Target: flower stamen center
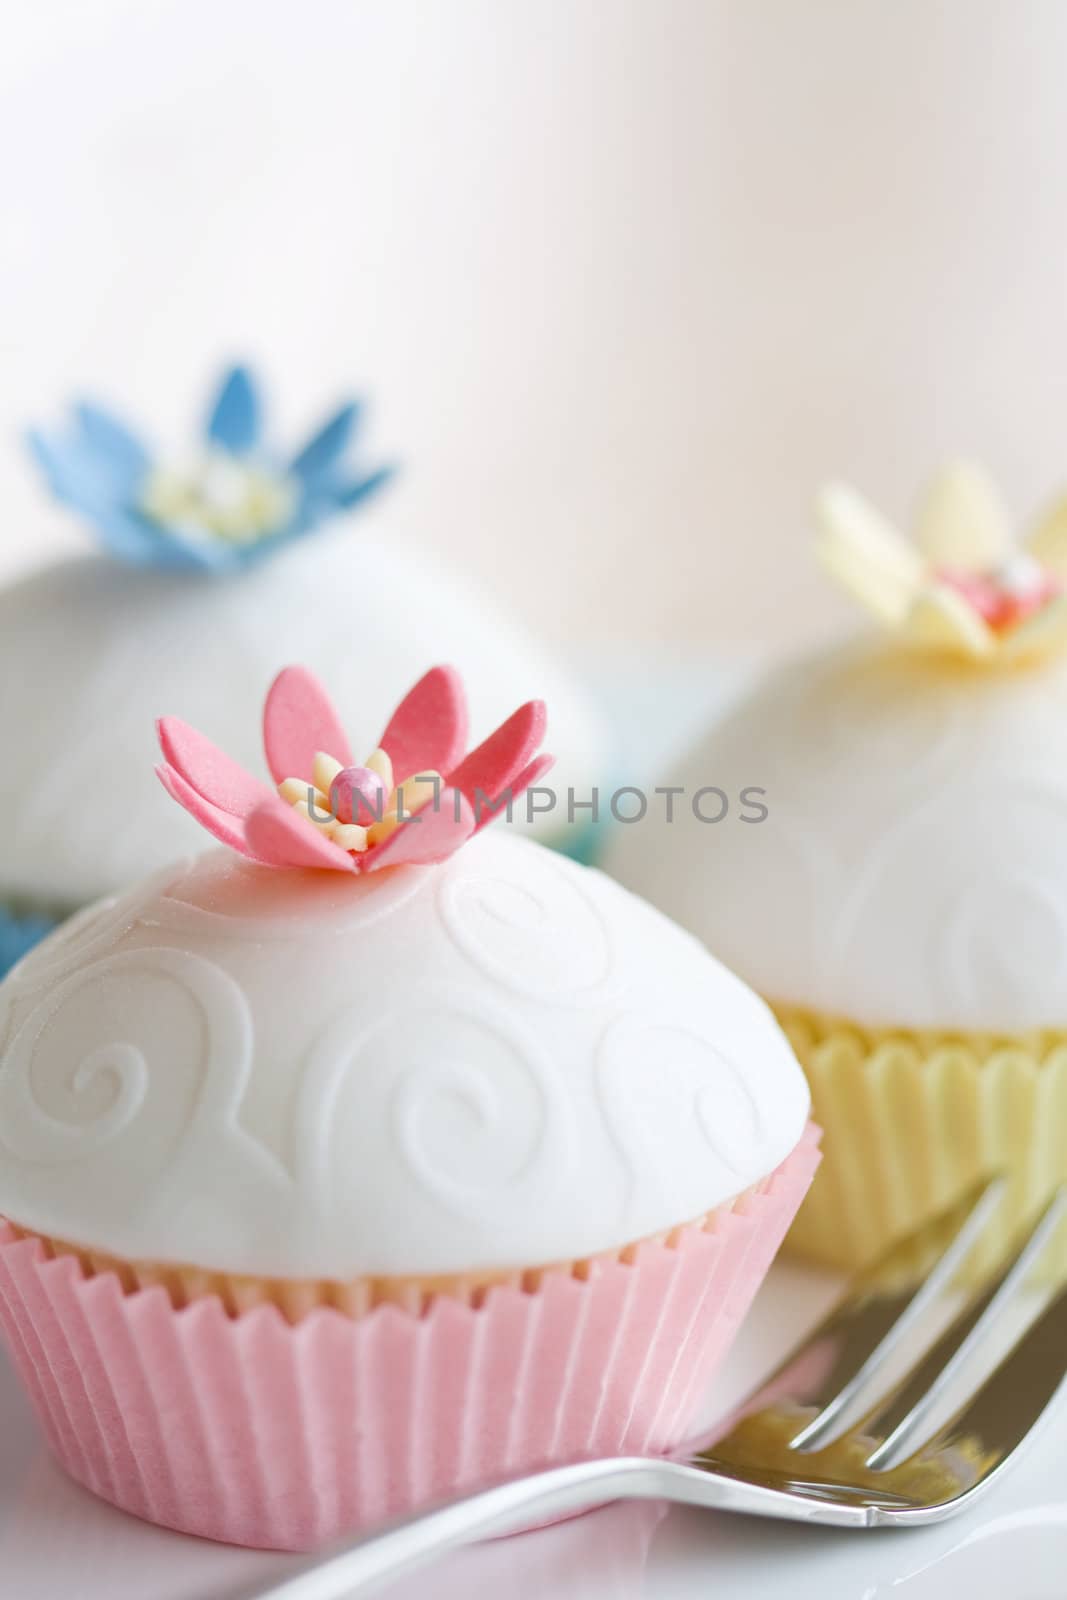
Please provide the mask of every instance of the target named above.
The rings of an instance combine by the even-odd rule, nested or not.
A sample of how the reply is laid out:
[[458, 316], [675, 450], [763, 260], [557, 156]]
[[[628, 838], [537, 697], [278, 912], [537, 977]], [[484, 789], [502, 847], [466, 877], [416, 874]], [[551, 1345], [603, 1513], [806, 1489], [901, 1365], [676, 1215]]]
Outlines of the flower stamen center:
[[1002, 633], [1016, 626], [1062, 592], [1063, 584], [1036, 560], [1024, 552], [1018, 552], [997, 566], [977, 572], [948, 568], [936, 569], [935, 577], [958, 592], [994, 631]]
[[278, 793], [310, 824], [347, 852], [360, 854], [380, 843], [427, 804], [438, 800], [443, 780], [436, 772], [419, 773], [395, 785], [391, 760], [383, 749], [376, 749], [362, 767], [345, 767], [326, 752], [318, 752], [314, 758], [310, 780], [291, 777], [278, 784]]
[[238, 544], [249, 544], [281, 531], [291, 519], [297, 504], [296, 488], [289, 478], [258, 463], [215, 449], [184, 470], [158, 465], [147, 477], [140, 496], [140, 510], [158, 525], [176, 528], [191, 539], [215, 538]]

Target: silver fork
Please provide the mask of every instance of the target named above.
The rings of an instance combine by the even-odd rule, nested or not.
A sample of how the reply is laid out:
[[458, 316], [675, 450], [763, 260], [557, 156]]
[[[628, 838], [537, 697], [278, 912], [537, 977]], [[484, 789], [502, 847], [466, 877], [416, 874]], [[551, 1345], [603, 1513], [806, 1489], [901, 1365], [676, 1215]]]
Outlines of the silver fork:
[[[1067, 1372], [1067, 1286], [1061, 1287], [940, 1427], [934, 1416], [964, 1372], [1019, 1305], [1025, 1281], [1067, 1213], [1067, 1184], [1057, 1192], [1009, 1264], [977, 1288], [933, 1344], [921, 1334], [1001, 1201], [1006, 1180], [997, 1178], [971, 1192], [963, 1203], [914, 1234], [853, 1284], [836, 1308], [732, 1416], [732, 1426], [709, 1446], [664, 1458], [597, 1459], [508, 1480], [391, 1525], [337, 1550], [303, 1559], [278, 1585], [256, 1592], [256, 1600], [352, 1600], [458, 1544], [565, 1517], [617, 1499], [656, 1499], [702, 1507], [847, 1528], [908, 1527], [945, 1519], [969, 1505], [994, 1482], [1048, 1409]], [[894, 1363], [904, 1371], [887, 1393], [876, 1393]]]

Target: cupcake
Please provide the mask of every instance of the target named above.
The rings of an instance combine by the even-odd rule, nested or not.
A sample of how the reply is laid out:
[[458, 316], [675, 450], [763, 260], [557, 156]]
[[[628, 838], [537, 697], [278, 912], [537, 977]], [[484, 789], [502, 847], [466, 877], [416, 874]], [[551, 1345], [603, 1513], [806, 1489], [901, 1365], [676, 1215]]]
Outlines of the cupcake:
[[[0, 788], [0, 970], [65, 915], [195, 848], [195, 834], [181, 811], [166, 806], [151, 775], [151, 723], [160, 706], [170, 706], [250, 765], [258, 758], [254, 732], [259, 706], [280, 658], [306, 661], [358, 709], [357, 742], [367, 748], [414, 675], [441, 659], [455, 659], [471, 685], [473, 729], [483, 736], [522, 698], [522, 685], [538, 681], [552, 697], [559, 768], [559, 802], [523, 824], [538, 839], [584, 854], [592, 839], [587, 810], [568, 811], [567, 788], [584, 800], [599, 776], [605, 742], [599, 719], [570, 677], [491, 601], [400, 535], [389, 517], [384, 470], [360, 468], [351, 446], [358, 410], [346, 405], [290, 460], [271, 452], [264, 441], [258, 394], [248, 373], [237, 368], [223, 382], [193, 466], [181, 469], [155, 459], [126, 426], [94, 406], [80, 406], [64, 433], [33, 435], [34, 452], [54, 492], [93, 526], [102, 550], [56, 563], [0, 591], [0, 724], [5, 745]], [[114, 827], [115, 788], [124, 795], [124, 825]]]
[[[227, 847], [171, 867], [74, 918], [27, 955], [0, 987], [0, 1323], [55, 1455], [78, 1481], [131, 1513], [189, 1532], [256, 1546], [301, 1548], [511, 1472], [602, 1454], [665, 1450], [680, 1443], [810, 1181], [819, 1155], [802, 1070], [766, 1006], [695, 941], [610, 880], [490, 821], [546, 775], [543, 705], [527, 703], [466, 757], [463, 691], [453, 671], [435, 668], [408, 695], [360, 766], [329, 699], [306, 669], [287, 669], [273, 684], [263, 722], [271, 788], [179, 720], [159, 723], [164, 787]], [[113, 826], [123, 827], [124, 796], [112, 792]]]
[[856, 1267], [954, 1200], [985, 1173], [1007, 1169], [1012, 1191], [982, 1264], [1067, 1176], [1067, 654], [1067, 513], [1056, 507], [1024, 546], [1012, 546], [994, 490], [974, 467], [956, 466], [936, 482], [926, 499], [915, 549], [849, 489], [833, 487], [820, 498], [821, 555], [829, 570], [877, 615], [883, 629], [773, 671], [689, 753], [673, 780], [689, 795], [709, 784], [733, 801], [746, 788], [759, 799], [710, 826], [681, 798], [671, 827], [619, 830], [610, 867], [702, 939], [772, 1004], [807, 1073], [828, 1154], [790, 1238], [799, 1250], [832, 1266]]

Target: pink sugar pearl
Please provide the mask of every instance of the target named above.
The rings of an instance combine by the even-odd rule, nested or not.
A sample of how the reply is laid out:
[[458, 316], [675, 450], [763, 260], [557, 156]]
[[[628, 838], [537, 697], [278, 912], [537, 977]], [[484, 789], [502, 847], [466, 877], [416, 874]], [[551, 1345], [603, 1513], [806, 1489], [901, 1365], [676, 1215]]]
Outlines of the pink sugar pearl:
[[381, 819], [385, 801], [387, 797], [383, 780], [377, 773], [366, 767], [355, 766], [342, 769], [333, 780], [330, 791], [331, 808], [338, 821], [345, 824], [352, 823], [368, 826]]

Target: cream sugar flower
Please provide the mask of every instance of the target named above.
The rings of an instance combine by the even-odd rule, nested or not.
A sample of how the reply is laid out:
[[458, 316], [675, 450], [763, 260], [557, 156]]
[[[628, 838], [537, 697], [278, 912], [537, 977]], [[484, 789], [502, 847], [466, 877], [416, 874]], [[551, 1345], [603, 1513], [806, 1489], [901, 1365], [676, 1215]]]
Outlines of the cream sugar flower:
[[920, 509], [914, 546], [904, 539], [892, 524], [847, 485], [830, 484], [818, 498], [818, 554], [826, 570], [883, 622], [917, 648], [998, 664], [1034, 658], [1067, 649], [1067, 499], [1055, 505], [1021, 546], [1013, 540], [1007, 516], [994, 485], [980, 468], [967, 463], [953, 463], [933, 482]]

